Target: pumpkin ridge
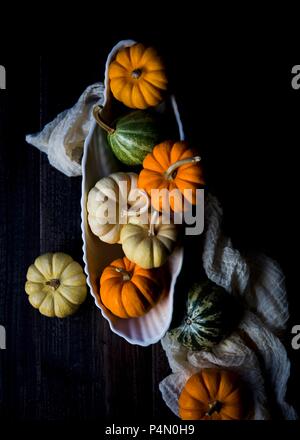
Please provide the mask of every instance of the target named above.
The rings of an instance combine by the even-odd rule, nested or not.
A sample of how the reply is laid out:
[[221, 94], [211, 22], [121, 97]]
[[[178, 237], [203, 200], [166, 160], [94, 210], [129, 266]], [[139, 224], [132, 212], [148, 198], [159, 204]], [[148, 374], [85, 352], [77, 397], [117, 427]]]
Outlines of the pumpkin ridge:
[[[156, 171], [149, 170], [146, 177], [145, 175], [144, 177], [143, 169], [140, 174], [139, 181], [140, 183], [143, 187], [147, 187], [148, 191], [151, 191], [151, 189], [159, 189], [162, 185], [167, 188], [169, 183], [162, 178], [161, 178]], [[145, 178], [145, 184], [141, 183]], [[157, 182], [156, 185], [154, 182]]]
[[121, 91], [121, 96], [122, 102], [128, 102], [128, 107], [133, 108], [132, 99], [132, 87], [130, 83], [127, 83], [123, 88], [122, 93]]
[[59, 317], [63, 317], [66, 311], [66, 308], [68, 308], [68, 313], [72, 313], [71, 314], [75, 313], [79, 307], [79, 305], [75, 305], [66, 300], [63, 296], [56, 293], [54, 295], [53, 303], [55, 316]]
[[[227, 399], [226, 400], [233, 394], [236, 393], [239, 395], [236, 397], [239, 397], [240, 393], [239, 389], [237, 388], [232, 384], [232, 388], [227, 392], [229, 393], [224, 393], [223, 391], [223, 399]], [[230, 404], [226, 404], [230, 406]]]
[[66, 272], [69, 270], [71, 265], [73, 267], [73, 271], [71, 272], [70, 277], [72, 277], [79, 274], [80, 273], [82, 273], [82, 269], [79, 263], [78, 262], [73, 260], [73, 261], [68, 264], [65, 268], [61, 274], [61, 278], [65, 278], [63, 277], [66, 276]]
[[231, 405], [227, 403], [226, 398], [224, 398], [222, 413], [225, 417], [236, 419], [241, 419], [244, 414], [243, 415], [244, 412], [242, 403], [242, 399], [240, 398], [233, 404]]
[[[136, 236], [140, 231], [139, 232], [139, 227], [140, 226], [129, 223], [128, 226], [130, 226], [130, 230], [129, 228], [126, 229], [126, 236], [125, 240], [126, 240], [132, 237], [132, 236]], [[128, 234], [128, 229], [129, 229], [129, 233]], [[122, 242], [124, 239], [123, 237], [123, 239]], [[142, 241], [142, 238], [141, 239]]]
[[101, 240], [104, 242], [112, 244], [118, 243], [120, 241], [116, 241], [113, 239], [111, 239], [111, 236], [113, 232], [115, 232], [116, 228], [119, 232], [118, 236], [119, 235], [123, 225], [114, 225], [114, 227], [109, 230], [108, 231], [108, 232], [101, 235]]
[[[121, 284], [109, 283], [110, 281], [111, 280], [106, 280], [108, 281], [104, 282], [100, 289], [100, 296], [102, 301], [105, 306], [106, 307], [110, 310], [115, 310], [116, 308], [122, 312], [118, 315], [115, 315], [120, 317], [121, 314], [127, 318], [129, 317], [129, 315], [125, 307], [124, 306], [122, 299], [122, 293], [124, 282], [119, 283]], [[106, 284], [113, 284], [109, 289]], [[104, 297], [106, 302], [103, 301]], [[105, 293], [103, 293], [104, 290]], [[102, 293], [101, 292], [102, 289]]]
[[116, 81], [120, 80], [120, 81], [124, 79], [125, 73], [126, 72], [122, 73], [120, 72], [117, 77], [115, 74], [110, 76], [110, 81], [116, 82]]
[[139, 268], [137, 270], [136, 268], [134, 275], [140, 277], [141, 277], [154, 283], [156, 287], [159, 287], [159, 280], [153, 277], [157, 275], [156, 274], [152, 272], [156, 269], [144, 269], [137, 265], [135, 266]]
[[117, 62], [122, 66], [123, 66], [127, 73], [130, 68], [132, 67], [130, 57], [130, 48], [126, 47], [123, 51], [119, 51], [116, 56], [115, 60], [112, 62]]
[[42, 289], [31, 293], [27, 293], [29, 302], [33, 307], [39, 309], [43, 301], [47, 295], [48, 293], [43, 291]]
[[207, 390], [211, 390], [210, 392], [211, 400], [213, 401], [218, 400], [222, 405], [222, 399], [218, 399], [217, 396], [218, 396], [218, 392], [221, 380], [221, 375], [219, 370], [215, 368], [213, 377], [207, 370], [203, 370], [202, 378]]
[[162, 166], [155, 158], [153, 154], [153, 153], [154, 148], [151, 153], [148, 154], [145, 158], [143, 162], [143, 169], [140, 174], [147, 174], [148, 172], [152, 172], [157, 174], [158, 175], [157, 177], [161, 176], [164, 171], [163, 167]]
[[[34, 271], [35, 269], [38, 272], [43, 279], [44, 280], [39, 282], [43, 283], [42, 282], [47, 280], [47, 279], [43, 274], [35, 265], [36, 264], [32, 264], [28, 269], [27, 273], [28, 273], [30, 269]], [[29, 281], [33, 282], [37, 282], [35, 281], [31, 281], [29, 278]]]
[[115, 270], [118, 267], [113, 267], [109, 266], [105, 268], [105, 269], [102, 273], [102, 274], [100, 278], [101, 283], [104, 283], [106, 280], [114, 278], [116, 279], [120, 278], [121, 274]]
[[[86, 287], [82, 285], [80, 286], [69, 286], [62, 284], [54, 293], [54, 294], [58, 293], [69, 303], [75, 306], [79, 306], [82, 302], [82, 298], [86, 296]], [[72, 290], [68, 292], [68, 287], [72, 289], [73, 289], [73, 297], [72, 294]], [[76, 294], [74, 294], [74, 291], [76, 291]]]
[[147, 70], [143, 77], [144, 82], [145, 80], [150, 83], [155, 87], [162, 90], [166, 90], [168, 85], [168, 80], [165, 74], [162, 70], [153, 71]]
[[142, 109], [147, 107], [147, 102], [144, 95], [141, 90], [139, 81], [141, 81], [141, 79], [138, 79], [136, 83], [133, 84], [132, 91], [132, 101], [136, 102], [135, 103], [135, 106]]
[[[153, 150], [152, 149], [152, 154], [154, 158], [161, 166], [163, 170], [164, 171], [168, 169], [170, 165], [170, 157], [172, 146], [172, 141], [166, 141], [162, 143], [155, 146]], [[165, 146], [164, 147], [161, 152], [161, 146]]]
[[148, 64], [149, 60], [151, 61], [152, 58], [157, 59], [159, 59], [157, 52], [154, 48], [150, 47], [147, 47], [143, 46], [144, 49], [143, 54], [141, 59], [141, 63], [146, 64]]
[[[207, 408], [207, 404], [210, 398], [210, 394], [209, 392], [203, 384], [203, 382], [201, 379], [201, 374], [196, 374], [195, 377], [193, 376], [189, 379], [184, 388], [187, 393], [196, 400], [198, 401], [202, 401], [205, 405]], [[201, 385], [205, 393], [206, 393], [205, 399], [204, 401], [202, 397], [200, 400], [199, 393], [199, 387], [201, 387]]]
[[54, 305], [55, 303], [56, 296], [60, 296], [67, 304], [68, 306], [73, 307], [78, 305], [77, 303], [73, 303], [58, 290], [53, 293], [54, 299]]
[[[143, 77], [143, 80], [148, 82], [149, 84], [153, 85], [153, 82], [151, 81], [156, 81], [166, 87], [168, 82], [167, 78], [165, 77], [164, 72], [162, 69], [156, 69], [154, 70], [147, 70], [147, 71]], [[160, 76], [160, 79], [156, 78], [152, 78], [153, 74], [155, 76]]]
[[[132, 281], [127, 281], [129, 282], [124, 283], [122, 290], [121, 296], [122, 300], [122, 303], [129, 317], [137, 317], [142, 315], [146, 313], [146, 312], [149, 308], [149, 302], [146, 301], [146, 299]], [[141, 303], [144, 310], [143, 310], [141, 314], [139, 307], [137, 307], [138, 302], [131, 297], [135, 296]], [[128, 307], [124, 305], [127, 303], [128, 301], [131, 309], [131, 312], [129, 312]], [[126, 296], [130, 298], [125, 298]]]
[[[40, 272], [43, 277], [47, 280], [50, 278], [51, 278], [51, 274], [53, 273], [52, 267], [52, 263], [53, 253], [45, 253], [43, 257], [47, 258], [48, 259], [49, 267], [46, 266], [45, 269], [50, 271], [49, 272], [48, 274], [43, 273], [42, 268], [43, 259], [42, 259], [40, 255], [38, 258], [37, 257], [34, 263], [35, 268]], [[37, 267], [40, 265], [41, 265], [41, 267]]]
[[132, 52], [139, 52], [139, 55], [136, 60], [136, 64], [139, 66], [143, 66], [145, 65], [144, 54], [146, 53], [147, 49], [143, 43], [138, 43], [130, 47]]
[[[56, 279], [60, 278], [65, 269], [72, 261], [72, 257], [64, 253], [60, 252], [58, 253], [53, 253], [52, 258], [52, 278]], [[60, 261], [63, 260], [63, 263]]]
[[[153, 246], [150, 246], [149, 255], [149, 261], [151, 262], [151, 266], [153, 265], [154, 251], [154, 243]], [[143, 241], [146, 239], [144, 238], [139, 244], [136, 249], [134, 255], [136, 255], [136, 252], [137, 254], [139, 248], [142, 247], [143, 243]]]
[[156, 295], [153, 299], [150, 293], [147, 293], [147, 292], [144, 288], [140, 289], [141, 288], [137, 287], [138, 289], [140, 300], [145, 304], [146, 308], [146, 310], [148, 310], [156, 305], [156, 304], [158, 300], [158, 296]]
[[[156, 304], [157, 301], [159, 296], [159, 292], [154, 292], [154, 288], [152, 287], [153, 290], [149, 291], [149, 289], [147, 292], [147, 283], [145, 287], [145, 282], [143, 282], [143, 279], [138, 279], [140, 278], [144, 278], [138, 275], [135, 275], [132, 279], [131, 281], [137, 288], [142, 295], [152, 307]], [[149, 278], [146, 280], [149, 281]]]
[[[196, 398], [195, 395], [190, 394], [186, 389], [183, 389], [179, 399], [179, 403], [180, 407], [181, 408], [185, 410], [197, 410], [197, 411], [201, 410], [205, 411], [207, 407], [207, 402], [199, 397], [198, 393]], [[191, 408], [188, 404], [192, 404], [195, 405], [195, 406]], [[184, 399], [184, 403], [180, 402]], [[186, 396], [183, 394], [186, 393]], [[195, 408], [196, 405], [197, 408]]]
[[203, 413], [201, 410], [196, 410], [196, 409], [194, 410], [183, 410], [184, 414], [181, 414], [180, 417], [185, 420], [199, 420], [203, 418], [204, 420]]
[[[145, 84], [147, 83], [153, 87], [154, 88], [158, 88], [162, 90], [166, 90], [167, 88], [167, 81], [164, 82], [157, 79], [151, 79], [147, 78], [148, 73], [143, 77], [143, 81]], [[161, 97], [161, 94], [160, 95]]]
[[230, 372], [226, 370], [224, 370], [222, 374], [224, 380], [221, 380], [219, 390], [219, 394], [222, 399], [225, 399], [229, 395], [236, 389], [237, 389], [236, 384], [236, 379], [234, 375]]
[[155, 100], [161, 99], [161, 93], [153, 84], [153, 83], [148, 80], [144, 77], [143, 78], [143, 86], [147, 91]]
[[180, 192], [181, 192], [182, 196], [189, 200], [191, 203], [193, 199], [193, 203], [196, 196], [196, 190], [199, 189], [199, 186], [190, 182], [186, 181], [186, 182], [178, 178], [176, 178], [175, 183]]
[[[119, 68], [123, 69], [124, 73], [124, 75], [125, 75], [127, 71], [127, 67], [123, 64], [122, 63], [120, 60], [115, 59], [111, 64], [112, 65], [118, 65]], [[110, 79], [115, 78], [116, 77], [113, 77], [111, 78], [111, 75], [110, 78]], [[110, 72], [111, 74], [111, 71]]]
[[[66, 265], [60, 275], [62, 277], [64, 273], [69, 267], [71, 265], [75, 262], [74, 261], [70, 261], [67, 265], [67, 267]], [[75, 275], [74, 273], [72, 276]]]
[[170, 163], [174, 163], [184, 159], [191, 158], [193, 157], [193, 153], [191, 149], [188, 146], [187, 142], [185, 141], [178, 141], [172, 143], [172, 147], [170, 157]]
[[79, 284], [76, 283], [80, 282], [79, 286], [80, 284], [81, 286], [84, 281], [85, 283], [85, 275], [82, 273], [79, 272], [65, 279], [62, 276], [60, 279], [60, 284], [62, 284], [65, 286], [70, 287], [74, 287]]
[[160, 242], [167, 248], [170, 253], [171, 253], [171, 252], [173, 248], [173, 243], [171, 239], [166, 236], [164, 236], [160, 234], [158, 237], [157, 237]]
[[50, 292], [46, 293], [46, 294], [39, 306], [39, 308], [42, 307], [42, 306], [44, 303], [48, 298], [49, 297], [53, 297], [53, 293], [51, 292]]
[[198, 375], [199, 381], [207, 394], [209, 400], [214, 400], [214, 396], [211, 395], [211, 392], [205, 381], [204, 377], [206, 372], [205, 369], [204, 370], [201, 375]]
[[[201, 162], [194, 163], [196, 162], [192, 162], [180, 166], [177, 170], [177, 175], [181, 174], [182, 175], [187, 175], [192, 178], [194, 176], [202, 175], [203, 174], [202, 167], [200, 163]], [[184, 180], [185, 180], [184, 177], [180, 177]]]
[[190, 176], [189, 175], [188, 180], [183, 178], [179, 175], [177, 175], [175, 179], [174, 178], [176, 186], [178, 183], [183, 186], [184, 184], [186, 189], [190, 189], [194, 190], [204, 188], [205, 184], [205, 182], [202, 176]]

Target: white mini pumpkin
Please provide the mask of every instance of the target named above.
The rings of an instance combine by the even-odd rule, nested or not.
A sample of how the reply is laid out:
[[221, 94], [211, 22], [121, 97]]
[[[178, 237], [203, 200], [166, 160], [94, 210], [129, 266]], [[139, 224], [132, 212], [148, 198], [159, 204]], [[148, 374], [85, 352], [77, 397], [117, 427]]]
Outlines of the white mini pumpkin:
[[144, 190], [137, 188], [138, 175], [134, 173], [117, 172], [105, 177], [98, 181], [94, 187], [90, 190], [87, 203], [88, 221], [90, 227], [93, 233], [103, 241], [111, 244], [120, 243], [120, 234], [124, 225], [128, 223], [128, 218], [133, 214], [140, 212], [145, 212], [149, 207], [149, 198]]
[[76, 312], [80, 305], [86, 298], [87, 293], [86, 278], [79, 263], [75, 262], [69, 255], [62, 253], [48, 253], [38, 257], [35, 261], [29, 268], [27, 274], [27, 281], [25, 286], [25, 290], [29, 297], [29, 301], [33, 307], [39, 309], [40, 313], [48, 317], [56, 317], [63, 318]]
[[125, 225], [121, 232], [121, 240], [123, 250], [127, 258], [143, 268], [146, 269], [156, 268], [162, 266], [166, 261], [168, 257], [172, 252], [176, 244], [178, 233], [178, 229], [173, 223], [163, 224], [161, 215], [156, 211], [152, 216], [148, 215], [148, 223], [143, 223], [144, 218], [140, 217], [133, 217], [129, 219], [129, 223]]

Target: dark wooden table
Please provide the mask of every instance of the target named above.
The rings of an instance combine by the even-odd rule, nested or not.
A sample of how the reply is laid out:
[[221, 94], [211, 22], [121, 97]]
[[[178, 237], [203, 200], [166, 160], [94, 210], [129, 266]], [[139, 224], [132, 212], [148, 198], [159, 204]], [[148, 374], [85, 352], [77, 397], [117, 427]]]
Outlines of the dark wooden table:
[[[29, 305], [24, 289], [27, 268], [39, 254], [62, 250], [82, 262], [80, 218], [81, 178], [68, 178], [50, 166], [46, 156], [24, 142], [25, 134], [37, 131], [61, 111], [73, 105], [86, 86], [103, 78], [104, 62], [109, 49], [121, 36], [106, 39], [92, 56], [59, 55], [0, 60], [7, 70], [7, 90], [0, 93], [0, 324], [6, 327], [7, 349], [0, 351], [0, 419], [27, 420], [86, 420], [109, 419], [140, 420], [152, 418], [166, 421], [175, 419], [162, 400], [158, 388], [159, 383], [170, 371], [160, 344], [147, 348], [133, 347], [112, 333], [90, 296], [75, 316], [62, 320], [45, 318]], [[221, 200], [225, 213], [224, 227], [240, 250], [262, 250], [278, 260], [286, 272], [292, 315], [285, 341], [294, 367], [288, 396], [290, 401], [300, 408], [299, 390], [296, 372], [300, 368], [299, 353], [290, 349], [290, 330], [292, 325], [300, 324], [297, 275], [299, 262], [291, 256], [291, 249], [299, 245], [299, 215], [294, 206], [297, 201], [296, 180], [299, 164], [293, 158], [297, 146], [300, 97], [290, 86], [290, 63], [276, 53], [277, 67], [270, 77], [268, 67], [275, 59], [275, 52], [269, 52], [269, 58], [261, 51], [254, 52], [246, 45], [243, 57], [234, 45], [230, 50], [221, 44], [213, 51], [202, 51], [203, 69], [190, 79], [190, 60], [197, 46], [187, 49], [178, 44], [175, 48], [171, 36], [161, 41], [154, 35], [152, 41], [160, 47], [174, 73], [171, 82], [177, 93], [188, 138], [202, 150], [210, 188]]]

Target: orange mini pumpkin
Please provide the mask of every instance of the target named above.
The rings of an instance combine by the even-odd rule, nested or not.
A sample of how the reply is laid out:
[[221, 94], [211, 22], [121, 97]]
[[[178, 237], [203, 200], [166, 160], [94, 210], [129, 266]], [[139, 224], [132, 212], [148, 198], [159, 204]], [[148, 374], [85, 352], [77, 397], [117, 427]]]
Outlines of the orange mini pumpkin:
[[[202, 167], [199, 163], [201, 159], [199, 156], [195, 156], [186, 142], [182, 141], [176, 142], [166, 141], [155, 146], [151, 153], [146, 156], [143, 162], [143, 169], [139, 175], [138, 186], [144, 189], [151, 197], [151, 203], [155, 209], [161, 211], [165, 208], [166, 209], [170, 206], [173, 211], [181, 211], [185, 208], [182, 206], [185, 198], [191, 204], [196, 204], [197, 199], [196, 190], [204, 185], [204, 180]], [[159, 190], [159, 192], [154, 193], [152, 189]]]
[[133, 108], [142, 109], [159, 104], [163, 97], [163, 93], [167, 87], [167, 80], [164, 66], [155, 49], [151, 47], [146, 48], [139, 43], [122, 49], [118, 52], [114, 61], [110, 64], [108, 72], [111, 90], [114, 97], [128, 107]]
[[236, 374], [227, 370], [208, 368], [202, 370], [190, 377], [181, 393], [178, 403], [179, 407], [179, 415], [182, 420], [239, 420], [243, 418], [245, 414], [245, 408], [242, 396], [242, 389], [241, 384]]
[[100, 294], [101, 300], [105, 307], [111, 311], [116, 316], [123, 318], [133, 318], [142, 316], [148, 312], [158, 301], [164, 287], [164, 281], [162, 277], [162, 272], [158, 269], [143, 269], [125, 257], [114, 261], [108, 266], [104, 270], [100, 279]]

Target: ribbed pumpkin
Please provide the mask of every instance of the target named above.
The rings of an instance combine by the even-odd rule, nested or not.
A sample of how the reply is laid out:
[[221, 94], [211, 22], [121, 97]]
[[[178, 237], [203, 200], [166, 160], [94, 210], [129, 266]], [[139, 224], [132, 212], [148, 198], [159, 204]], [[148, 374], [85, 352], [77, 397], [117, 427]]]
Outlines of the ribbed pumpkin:
[[55, 317], [62, 318], [71, 315], [77, 311], [80, 305], [86, 298], [87, 293], [86, 278], [79, 263], [75, 262], [69, 255], [62, 253], [47, 253], [36, 258], [35, 262], [29, 268], [27, 274], [27, 280], [25, 288], [30, 303], [33, 307], [38, 309], [40, 313], [48, 317]]
[[181, 393], [178, 402], [180, 418], [184, 420], [240, 420], [244, 418], [246, 413], [245, 397], [244, 387], [236, 374], [230, 371], [221, 369], [210, 368], [202, 370], [190, 377]]
[[240, 318], [241, 309], [235, 300], [225, 290], [209, 280], [200, 283], [196, 283], [189, 289], [187, 304], [187, 311], [180, 326], [170, 331], [170, 334], [174, 337], [184, 346], [190, 350], [196, 351], [204, 349], [208, 350], [218, 343], [231, 332]]
[[167, 79], [164, 66], [155, 49], [151, 47], [146, 48], [143, 44], [138, 43], [131, 46], [119, 50], [114, 61], [110, 64], [108, 72], [110, 82], [110, 86], [112, 93], [116, 99], [120, 101], [126, 106], [130, 108], [145, 109], [151, 106], [155, 106], [160, 103], [163, 98], [163, 93], [167, 87]]
[[[139, 175], [138, 186], [146, 191], [151, 197], [151, 203], [155, 209], [161, 211], [170, 207], [173, 211], [179, 212], [186, 208], [182, 205], [185, 199], [189, 204], [196, 204], [197, 200], [196, 190], [204, 185], [204, 181], [202, 168], [200, 164], [200, 157], [195, 155], [186, 142], [180, 141], [178, 142], [166, 141], [155, 146], [152, 152], [147, 155], [143, 162], [143, 169]], [[152, 191], [153, 189], [160, 190], [165, 190], [161, 197], [155, 195]]]
[[157, 269], [143, 269], [125, 257], [120, 259], [113, 261], [109, 266], [105, 268], [100, 279], [100, 295], [102, 303], [116, 316], [120, 318], [136, 318], [145, 315], [157, 302], [164, 289], [164, 281], [162, 275], [162, 271]]
[[120, 118], [115, 123], [113, 128], [104, 122], [100, 115], [101, 108], [97, 105], [94, 109], [94, 116], [99, 125], [108, 133], [107, 139], [116, 157], [122, 162], [127, 165], [138, 165], [142, 164], [145, 157], [160, 140], [159, 129], [158, 119], [148, 112], [142, 111], [136, 111]]
[[149, 201], [146, 192], [137, 188], [137, 174], [131, 173], [118, 172], [110, 175], [99, 180], [89, 193], [87, 202], [88, 220], [89, 225], [93, 233], [102, 241], [112, 244], [120, 242], [120, 232], [124, 225], [128, 220], [130, 213], [136, 214], [140, 209], [148, 211]]
[[147, 269], [160, 267], [164, 264], [169, 256], [172, 252], [175, 246], [178, 234], [178, 229], [173, 223], [163, 224], [160, 216], [156, 224], [156, 220], [158, 212], [156, 211], [149, 220], [149, 223], [143, 223], [143, 219], [134, 216], [130, 218], [128, 224], [123, 226], [120, 237], [124, 253], [129, 259], [142, 267]]

